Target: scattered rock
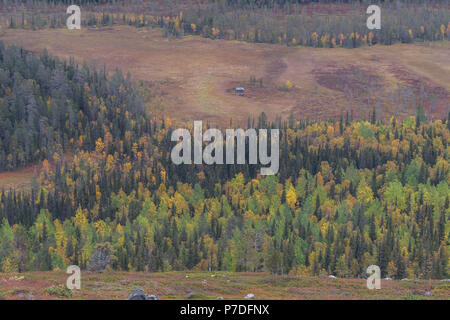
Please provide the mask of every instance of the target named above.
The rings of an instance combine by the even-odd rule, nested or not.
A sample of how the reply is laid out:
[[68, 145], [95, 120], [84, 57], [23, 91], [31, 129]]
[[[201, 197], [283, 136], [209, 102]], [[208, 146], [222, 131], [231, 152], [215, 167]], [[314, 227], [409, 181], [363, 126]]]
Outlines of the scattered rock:
[[21, 299], [28, 300], [33, 300], [33, 295], [31, 294], [27, 294], [23, 295], [19, 295], [17, 296]]
[[255, 295], [252, 293], [247, 294], [244, 298], [245, 299], [253, 299]]
[[157, 296], [155, 295], [144, 294], [143, 290], [140, 288], [138, 288], [131, 294], [125, 299], [128, 300], [158, 300]]
[[424, 296], [427, 296], [430, 297], [434, 295], [429, 291], [426, 291], [424, 294]]
[[19, 294], [18, 296], [20, 299], [27, 300], [33, 300], [33, 296], [30, 294], [23, 295]]
[[26, 290], [18, 289], [20, 290], [16, 290], [15, 293], [19, 299], [26, 300], [31, 300], [33, 299], [33, 295], [29, 292]]

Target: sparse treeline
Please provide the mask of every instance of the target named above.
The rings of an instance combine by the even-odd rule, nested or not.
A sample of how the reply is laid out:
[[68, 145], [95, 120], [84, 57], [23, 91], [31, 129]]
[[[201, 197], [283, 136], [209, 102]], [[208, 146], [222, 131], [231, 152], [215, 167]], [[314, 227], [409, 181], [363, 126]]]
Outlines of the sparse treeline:
[[[21, 1], [9, 0], [0, 0], [0, 26], [4, 28], [19, 28], [32, 29], [55, 28], [65, 27], [68, 16], [66, 12], [68, 5], [73, 4], [81, 5], [82, 15], [82, 25], [86, 27], [105, 26], [116, 24], [127, 24], [139, 27], [146, 25], [157, 25], [157, 16], [163, 16], [163, 13], [173, 15], [181, 8], [185, 5], [178, 5], [184, 1], [172, 0], [155, 0], [149, 1], [127, 0], [128, 1], [118, 0], [105, 1], [99, 0], [64, 1], [52, 0], [48, 1], [26, 0]], [[172, 9], [175, 5], [177, 10]]]
[[366, 25], [367, 16], [366, 11], [368, 4], [359, 2], [349, 3], [320, 4], [304, 5], [293, 1], [282, 6], [237, 6], [223, 5], [224, 1], [219, 1], [216, 5], [185, 12], [164, 22], [163, 27], [166, 35], [179, 36], [186, 34], [199, 34], [205, 37], [254, 42], [275, 43], [290, 45], [303, 45], [317, 47], [339, 47], [354, 48], [363, 45], [373, 45], [379, 43], [389, 45], [397, 42], [432, 41], [442, 40], [450, 38], [450, 11], [448, 2], [439, 4], [410, 2], [406, 3], [382, 3], [382, 30], [369, 31]]
[[[185, 1], [154, 2], [150, 1], [144, 2], [129, 1], [126, 5], [120, 1], [106, 1], [98, 6], [94, 0], [83, 7], [82, 26], [104, 26], [120, 24], [132, 25], [138, 27], [162, 27], [165, 36], [182, 37], [186, 34], [194, 34], [215, 39], [239, 40], [253, 42], [276, 43], [287, 45], [303, 45], [317, 47], [340, 47], [353, 48], [365, 45], [373, 45], [379, 43], [389, 45], [397, 42], [432, 41], [450, 39], [450, 5], [448, 1], [433, 2], [423, 1], [381, 2], [382, 10], [382, 30], [369, 31], [366, 25], [368, 2], [354, 1], [237, 1], [223, 0], [199, 2]], [[28, 28], [32, 29], [65, 27], [67, 18], [64, 7], [56, 1], [39, 3], [32, 1], [26, 7], [21, 3], [6, 1], [5, 8], [0, 25], [9, 28]]]
[[[375, 110], [368, 121], [353, 121], [347, 117], [335, 122], [300, 122], [292, 118], [269, 122], [264, 114], [248, 123], [250, 128], [280, 127], [280, 173], [276, 176], [260, 177], [257, 167], [248, 165], [176, 166], [170, 162], [170, 153], [174, 143], [169, 140], [175, 125], [170, 119], [153, 120], [141, 110], [139, 88], [119, 74], [108, 79], [103, 72], [61, 63], [45, 54], [39, 59], [31, 57], [17, 47], [0, 50], [3, 71], [14, 75], [15, 81], [7, 82], [1, 90], [2, 112], [17, 110], [6, 106], [16, 88], [30, 83], [28, 101], [56, 101], [36, 109], [38, 119], [59, 119], [64, 126], [52, 125], [54, 136], [60, 136], [60, 152], [43, 162], [30, 192], [5, 190], [0, 193], [0, 265], [3, 271], [50, 270], [74, 264], [87, 268], [97, 250], [105, 250], [111, 257], [111, 268], [118, 270], [159, 271], [196, 269], [308, 274], [330, 273], [342, 277], [361, 277], [370, 263], [379, 265], [384, 276], [396, 277], [446, 278], [449, 274], [449, 164], [450, 118], [427, 123], [420, 105], [416, 115], [401, 122], [393, 118], [385, 124], [377, 120]], [[15, 144], [6, 144], [14, 157], [16, 145], [25, 144], [27, 136], [18, 134]], [[14, 132], [26, 124], [16, 119], [7, 131]], [[67, 110], [55, 118], [49, 115], [56, 110]], [[20, 119], [29, 117], [31, 113], [24, 109]], [[74, 153], [70, 160], [63, 157], [66, 151]], [[70, 121], [70, 108], [78, 114]]]

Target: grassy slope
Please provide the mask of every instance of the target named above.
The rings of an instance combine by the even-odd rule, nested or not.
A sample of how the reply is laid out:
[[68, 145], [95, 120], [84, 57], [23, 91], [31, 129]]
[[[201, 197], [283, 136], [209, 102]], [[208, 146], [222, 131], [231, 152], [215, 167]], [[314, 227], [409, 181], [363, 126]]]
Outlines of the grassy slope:
[[[279, 276], [275, 278], [266, 273], [228, 273], [222, 272], [214, 273], [216, 277], [211, 277], [211, 273], [203, 273], [199, 272], [187, 273], [190, 277], [186, 279], [186, 273], [176, 272], [159, 273], [111, 272], [100, 274], [82, 273], [81, 283], [82, 289], [73, 291], [73, 296], [69, 298], [61, 296], [49, 294], [47, 288], [65, 284], [67, 276], [63, 271], [53, 272], [37, 272], [13, 275], [9, 274], [0, 274], [0, 295], [7, 299], [125, 299], [134, 289], [141, 287], [146, 293], [155, 294], [161, 299], [185, 299], [188, 293], [193, 292], [193, 299], [213, 299], [220, 297], [227, 299], [241, 299], [249, 293], [255, 294], [255, 299], [450, 299], [450, 282], [444, 282], [423, 280], [417, 281], [382, 281], [380, 290], [368, 290], [364, 279], [332, 279], [325, 277], [297, 277]], [[424, 293], [429, 290], [433, 293], [433, 297], [425, 297]], [[15, 280], [13, 276], [24, 276], [24, 280]], [[202, 280], [207, 280], [206, 284]]]
[[[371, 97], [377, 96], [381, 89], [387, 97], [383, 101], [385, 117], [395, 113], [404, 115], [414, 110], [391, 110], [389, 94], [398, 84], [418, 89], [422, 83], [428, 92], [435, 92], [437, 96], [434, 118], [446, 116], [450, 94], [450, 42], [403, 44], [387, 46], [364, 47], [356, 49], [321, 49], [207, 39], [196, 36], [188, 36], [183, 39], [171, 40], [162, 37], [160, 29], [143, 29], [121, 26], [110, 28], [70, 31], [65, 29], [32, 31], [26, 30], [7, 30], [0, 39], [9, 44], [16, 43], [38, 54], [46, 47], [51, 53], [66, 59], [73, 55], [79, 62], [85, 60], [98, 66], [118, 67], [141, 80], [147, 81], [162, 102], [165, 114], [182, 120], [200, 120], [228, 124], [230, 117], [245, 124], [249, 115], [257, 115], [263, 111], [272, 116], [278, 114], [286, 115], [292, 110], [297, 117], [313, 119], [327, 119], [341, 114], [350, 107], [357, 116], [366, 117], [372, 107], [366, 108], [364, 101], [368, 95], [367, 89], [369, 85], [360, 79], [376, 75], [370, 85], [374, 88]], [[250, 89], [247, 83], [251, 75], [264, 80], [264, 89]], [[245, 97], [234, 96], [233, 88], [239, 85], [245, 85], [248, 89]], [[289, 79], [295, 87], [287, 93], [278, 89]], [[346, 87], [353, 89], [353, 99], [344, 93]]]

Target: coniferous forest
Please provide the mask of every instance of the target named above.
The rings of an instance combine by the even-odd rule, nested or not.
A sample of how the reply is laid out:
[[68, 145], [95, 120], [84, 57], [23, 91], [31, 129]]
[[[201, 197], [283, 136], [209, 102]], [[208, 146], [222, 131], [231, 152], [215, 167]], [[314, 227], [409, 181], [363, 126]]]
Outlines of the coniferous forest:
[[[398, 1], [366, 0], [209, 0], [202, 1], [182, 0], [155, 0], [151, 1], [131, 0], [125, 2], [121, 0], [38, 1], [34, 0], [1, 0], [0, 5], [0, 27], [7, 29], [25, 29], [29, 30], [62, 28], [66, 26], [66, 7], [73, 3], [83, 5], [82, 25], [86, 27], [129, 25], [139, 28], [146, 27], [162, 28], [165, 36], [169, 38], [182, 38], [187, 35], [199, 35], [206, 38], [244, 41], [255, 43], [267, 43], [291, 46], [305, 46], [327, 48], [353, 48], [378, 44], [389, 45], [396, 43], [404, 43], [434, 41], [442, 41], [450, 38], [450, 0], [402, 0]], [[380, 5], [383, 11], [383, 28], [379, 30], [369, 30], [366, 26], [366, 10], [369, 4]]]
[[271, 120], [264, 114], [248, 120], [248, 128], [280, 128], [280, 170], [276, 176], [261, 176], [257, 165], [174, 165], [169, 158], [174, 143], [170, 141], [171, 132], [181, 125], [173, 119], [153, 117], [145, 108], [153, 99], [141, 84], [119, 70], [96, 69], [74, 60], [62, 61], [45, 52], [38, 58], [22, 48], [0, 44], [0, 171], [9, 171], [38, 163], [40, 173], [34, 177], [30, 190], [0, 190], [0, 266], [3, 272], [63, 269], [72, 263], [86, 269], [93, 257], [100, 249], [111, 256], [110, 269], [127, 271], [220, 270], [305, 275], [334, 274], [339, 277], [362, 277], [370, 264], [380, 265], [383, 277], [404, 278], [445, 278], [449, 276], [450, 196], [449, 185], [450, 117], [430, 121], [419, 103], [415, 115], [402, 119], [380, 119], [374, 108], [367, 120], [357, 120], [345, 113], [339, 120], [321, 121], [296, 120], [293, 116]]

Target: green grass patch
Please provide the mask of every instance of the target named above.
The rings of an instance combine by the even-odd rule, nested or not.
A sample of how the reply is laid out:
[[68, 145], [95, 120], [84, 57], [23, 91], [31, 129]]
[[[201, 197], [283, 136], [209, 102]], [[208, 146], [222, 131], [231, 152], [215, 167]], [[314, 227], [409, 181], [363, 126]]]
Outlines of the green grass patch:
[[190, 295], [185, 299], [194, 300], [209, 300], [214, 299], [217, 297], [205, 295], [205, 294], [198, 293], [194, 293]]
[[61, 285], [57, 286], [52, 286], [45, 289], [45, 292], [52, 296], [54, 296], [62, 298], [68, 298], [72, 297], [72, 291], [65, 286], [64, 285]]

